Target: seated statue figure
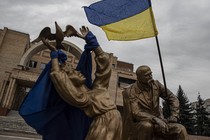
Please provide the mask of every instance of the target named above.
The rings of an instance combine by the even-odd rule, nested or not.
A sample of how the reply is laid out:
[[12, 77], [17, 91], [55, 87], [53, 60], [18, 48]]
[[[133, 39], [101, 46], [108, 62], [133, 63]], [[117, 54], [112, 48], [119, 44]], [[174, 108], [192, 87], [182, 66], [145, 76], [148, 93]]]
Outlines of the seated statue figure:
[[[88, 88], [85, 84], [85, 77], [80, 72], [76, 70], [71, 67], [67, 69], [68, 68], [62, 68], [56, 56], [57, 51], [55, 47], [46, 40], [43, 40], [43, 42], [51, 51], [52, 64], [51, 73], [51, 79], [54, 85], [56, 90], [62, 99], [69, 104], [83, 110], [85, 114], [93, 119], [91, 124], [87, 135], [85, 139], [88, 140], [121, 140], [122, 126], [122, 121], [120, 113], [117, 109], [115, 104], [110, 98], [108, 90], [109, 81], [111, 74], [111, 69], [109, 59], [109, 55], [103, 51], [99, 45], [91, 50], [95, 53], [96, 57], [95, 56], [96, 67], [95, 78], [92, 87]], [[97, 42], [96, 37], [90, 32], [88, 28], [83, 26], [80, 30], [81, 31], [81, 35], [85, 40], [85, 41], [91, 45], [91, 41]]]
[[[129, 87], [124, 90], [123, 93], [124, 112], [123, 117], [123, 131], [122, 138], [125, 140], [149, 140], [160, 139], [173, 140], [171, 139], [178, 140], [188, 140], [188, 135], [186, 130], [183, 125], [177, 123], [179, 115], [179, 102], [177, 98], [168, 88], [166, 93], [164, 86], [157, 80], [153, 80], [152, 76], [152, 72], [150, 68], [145, 65], [139, 66], [136, 71], [137, 81]], [[159, 97], [165, 100], [169, 104], [170, 108], [170, 118], [164, 119], [160, 112]]]

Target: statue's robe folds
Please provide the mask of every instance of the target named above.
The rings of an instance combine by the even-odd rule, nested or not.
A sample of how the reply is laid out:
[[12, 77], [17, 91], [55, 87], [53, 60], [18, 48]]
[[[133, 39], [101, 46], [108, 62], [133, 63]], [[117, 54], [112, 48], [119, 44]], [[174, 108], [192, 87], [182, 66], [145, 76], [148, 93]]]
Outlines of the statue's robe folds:
[[108, 54], [99, 49], [98, 48], [97, 53], [95, 60], [96, 64], [95, 80], [93, 82], [93, 87], [85, 93], [81, 92], [74, 86], [67, 73], [58, 68], [53, 68], [51, 74], [51, 78], [55, 86], [55, 87], [61, 98], [71, 105], [79, 108], [83, 110], [88, 117], [94, 117], [90, 127], [87, 135], [85, 140], [121, 140], [122, 126], [122, 121], [121, 116], [114, 103], [110, 98], [108, 90], [109, 80], [111, 75], [111, 71]]

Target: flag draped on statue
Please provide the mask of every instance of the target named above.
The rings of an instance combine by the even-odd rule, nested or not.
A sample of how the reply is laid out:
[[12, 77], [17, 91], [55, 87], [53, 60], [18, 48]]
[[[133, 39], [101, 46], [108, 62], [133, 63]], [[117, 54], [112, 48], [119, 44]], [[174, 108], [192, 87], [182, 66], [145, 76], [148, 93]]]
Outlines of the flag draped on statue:
[[[80, 109], [70, 105], [63, 101], [57, 92], [52, 81], [50, 77], [51, 69], [51, 60], [42, 72], [34, 85], [26, 97], [21, 105], [19, 110], [19, 114], [21, 115], [28, 125], [29, 125], [33, 128], [41, 135], [43, 140], [84, 140], [88, 132], [92, 119], [85, 115], [84, 111]], [[67, 59], [67, 55], [59, 50], [58, 59], [60, 63], [64, 63]], [[84, 57], [83, 59], [78, 61], [84, 61]], [[86, 86], [91, 85], [90, 83]]]
[[150, 0], [103, 0], [92, 4], [88, 7], [84, 7], [85, 12], [88, 19], [90, 23], [91, 23], [102, 28], [105, 32], [109, 40], [134, 40], [152, 37], [157, 36], [158, 32], [156, 27]]

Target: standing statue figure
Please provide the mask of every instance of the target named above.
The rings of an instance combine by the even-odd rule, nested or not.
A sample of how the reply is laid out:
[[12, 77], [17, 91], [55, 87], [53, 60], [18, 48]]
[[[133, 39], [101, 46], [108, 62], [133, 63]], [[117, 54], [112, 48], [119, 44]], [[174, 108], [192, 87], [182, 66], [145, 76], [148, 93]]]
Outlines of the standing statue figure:
[[[123, 139], [128, 140], [151, 140], [160, 138], [168, 140], [188, 140], [188, 135], [186, 130], [183, 125], [177, 123], [179, 115], [179, 103], [178, 99], [171, 91], [167, 89], [167, 96], [164, 87], [158, 80], [153, 80], [152, 76], [152, 72], [150, 68], [145, 65], [139, 66], [136, 71], [137, 81], [129, 87], [123, 91], [124, 106], [123, 125]], [[160, 112], [159, 97], [165, 100], [169, 104], [170, 108], [170, 117], [166, 119], [163, 118]]]
[[[121, 116], [119, 112], [116, 107], [115, 103], [111, 99], [108, 91], [108, 87], [111, 74], [111, 69], [109, 59], [109, 55], [103, 51], [99, 45], [91, 50], [95, 53], [96, 57], [95, 56], [96, 67], [95, 78], [92, 87], [88, 88], [85, 83], [85, 79], [83, 75], [78, 71], [70, 67], [69, 69], [60, 67], [63, 66], [59, 64], [56, 47], [49, 43], [47, 39], [42, 39], [43, 43], [51, 50], [52, 65], [51, 72], [51, 79], [54, 85], [56, 90], [61, 98], [66, 102], [71, 105], [79, 108], [83, 110], [87, 116], [94, 118], [91, 124], [87, 135], [85, 139], [88, 140], [121, 140], [122, 126], [122, 121]], [[82, 28], [80, 28], [81, 34], [87, 43], [91, 44], [91, 42], [97, 42], [96, 37], [91, 33], [87, 27], [82, 26]]]

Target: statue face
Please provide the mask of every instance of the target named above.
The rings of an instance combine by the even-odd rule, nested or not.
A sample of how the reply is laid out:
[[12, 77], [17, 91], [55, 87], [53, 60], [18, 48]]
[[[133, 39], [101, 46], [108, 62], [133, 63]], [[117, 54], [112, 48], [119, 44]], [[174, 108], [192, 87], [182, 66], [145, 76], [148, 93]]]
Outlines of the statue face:
[[152, 84], [150, 83], [153, 82], [152, 72], [150, 68], [146, 66], [141, 67], [139, 70], [138, 68], [137, 74], [137, 78], [140, 83], [148, 84]]
[[75, 70], [71, 70], [71, 72], [69, 74], [69, 78], [73, 83], [75, 86], [80, 86], [84, 84], [85, 84], [85, 78], [80, 72]]
[[152, 72], [150, 71], [148, 71], [142, 74], [140, 79], [141, 81], [141, 82], [149, 84], [153, 81], [152, 74]]

